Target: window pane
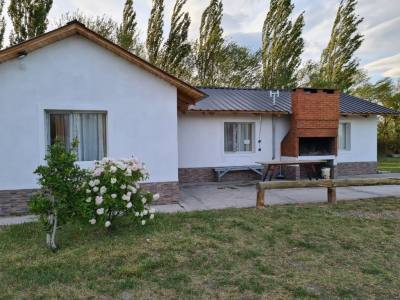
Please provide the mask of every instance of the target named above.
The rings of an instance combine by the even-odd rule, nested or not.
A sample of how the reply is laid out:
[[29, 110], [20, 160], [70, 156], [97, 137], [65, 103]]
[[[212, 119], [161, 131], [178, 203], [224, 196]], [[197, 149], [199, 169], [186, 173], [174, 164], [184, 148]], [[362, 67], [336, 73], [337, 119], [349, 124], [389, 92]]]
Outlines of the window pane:
[[253, 143], [254, 145], [253, 137], [254, 123], [225, 123], [224, 128], [224, 146], [225, 152], [246, 152], [253, 151]]
[[65, 144], [66, 144], [67, 148], [69, 148], [70, 138], [70, 134], [69, 115], [67, 114], [51, 114], [50, 117], [50, 143], [52, 146], [55, 142], [57, 138], [58, 139]]
[[91, 113], [70, 112], [66, 113], [50, 113], [50, 139], [51, 143], [54, 143], [55, 136], [62, 136], [62, 140], [66, 143], [68, 149], [74, 137], [78, 139], [79, 143], [77, 151], [78, 161], [88, 161], [99, 160], [106, 156], [106, 114], [102, 113]]
[[342, 150], [350, 150], [350, 124], [348, 123], [342, 123], [340, 124], [339, 125], [339, 149]]

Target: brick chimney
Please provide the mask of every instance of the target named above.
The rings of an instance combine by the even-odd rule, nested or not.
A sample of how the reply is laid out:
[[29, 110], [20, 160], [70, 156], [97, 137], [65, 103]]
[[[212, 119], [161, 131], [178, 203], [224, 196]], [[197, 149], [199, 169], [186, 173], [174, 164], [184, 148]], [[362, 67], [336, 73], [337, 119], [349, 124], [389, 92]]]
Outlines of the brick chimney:
[[282, 142], [281, 147], [281, 156], [295, 157], [307, 155], [311, 156], [326, 155], [337, 155], [337, 141], [339, 121], [339, 110], [340, 92], [335, 90], [327, 89], [322, 90], [318, 89], [299, 88], [292, 91], [292, 105], [291, 126], [289, 132]]

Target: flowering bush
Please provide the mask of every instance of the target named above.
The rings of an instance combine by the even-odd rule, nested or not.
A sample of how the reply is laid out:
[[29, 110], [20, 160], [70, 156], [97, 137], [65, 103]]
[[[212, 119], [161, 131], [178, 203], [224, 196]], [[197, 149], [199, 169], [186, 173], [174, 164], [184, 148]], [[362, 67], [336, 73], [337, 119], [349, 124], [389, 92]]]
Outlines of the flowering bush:
[[113, 223], [114, 217], [120, 214], [124, 214], [135, 218], [141, 225], [145, 225], [147, 221], [153, 219], [155, 210], [150, 207], [152, 201], [158, 199], [160, 195], [147, 192], [140, 188], [139, 182], [148, 178], [148, 173], [143, 164], [136, 159], [116, 160], [106, 158], [96, 163], [95, 168], [91, 171], [91, 175], [89, 180], [82, 185], [86, 190], [86, 201], [89, 211], [90, 218], [89, 223], [93, 225], [100, 224], [106, 227], [110, 227]]

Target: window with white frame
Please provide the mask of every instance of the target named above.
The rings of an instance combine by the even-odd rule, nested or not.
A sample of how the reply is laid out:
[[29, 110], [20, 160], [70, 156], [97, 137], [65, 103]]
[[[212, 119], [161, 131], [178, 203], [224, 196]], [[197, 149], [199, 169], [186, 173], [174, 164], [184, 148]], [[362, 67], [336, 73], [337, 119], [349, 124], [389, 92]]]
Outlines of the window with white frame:
[[100, 160], [106, 156], [106, 112], [91, 112], [69, 111], [48, 111], [46, 114], [47, 125], [46, 129], [47, 133], [47, 145], [53, 144], [58, 139], [65, 143], [67, 149], [69, 149], [74, 138], [78, 138], [79, 144], [77, 151], [78, 161], [89, 161]]
[[339, 126], [339, 149], [342, 150], [351, 150], [351, 124], [349, 123], [340, 123]]
[[250, 152], [254, 151], [254, 123], [249, 123], [225, 122], [224, 125], [224, 148], [225, 152]]

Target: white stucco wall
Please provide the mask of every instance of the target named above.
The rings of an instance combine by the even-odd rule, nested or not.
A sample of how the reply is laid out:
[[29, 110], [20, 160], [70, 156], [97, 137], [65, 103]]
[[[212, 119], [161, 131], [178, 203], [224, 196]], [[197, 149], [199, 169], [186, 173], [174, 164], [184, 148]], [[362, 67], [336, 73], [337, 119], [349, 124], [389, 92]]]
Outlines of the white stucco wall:
[[[146, 163], [151, 175], [150, 182], [178, 181], [177, 110], [177, 92], [175, 87], [89, 41], [76, 35], [31, 53], [23, 59], [15, 59], [0, 65], [0, 167], [0, 189], [20, 189], [36, 187], [36, 180], [32, 172], [43, 160], [45, 152], [45, 109], [74, 110], [94, 110], [107, 112], [107, 145], [109, 157], [122, 158], [135, 155]], [[89, 162], [82, 165], [91, 165]]]
[[[248, 114], [234, 115], [221, 114], [211, 115], [205, 115], [197, 113], [189, 113], [178, 116], [179, 165], [180, 168], [194, 168], [207, 167], [230, 166], [253, 165], [258, 161], [272, 160], [272, 116], [262, 116], [261, 134], [261, 151], [258, 151], [258, 140], [260, 125], [260, 117]], [[224, 153], [224, 122], [251, 122], [255, 123], [255, 151], [248, 153]], [[276, 123], [276, 159], [280, 159], [280, 145], [282, 140], [285, 136], [289, 129], [290, 119], [286, 116], [281, 117], [275, 117]]]
[[[254, 164], [258, 161], [272, 160], [272, 116], [263, 116], [262, 121], [261, 139], [262, 141], [261, 147], [263, 151], [259, 152], [257, 143], [260, 125], [259, 116], [243, 114], [239, 115], [229, 115], [223, 114], [209, 115], [205, 115], [197, 113], [189, 113], [178, 116], [179, 165], [180, 168], [193, 168], [227, 166], [236, 166]], [[347, 162], [369, 162], [377, 160], [377, 117], [372, 116], [367, 118], [363, 117], [341, 117], [340, 122], [351, 122], [351, 149], [348, 151], [340, 150], [335, 160], [336, 163]], [[224, 122], [255, 122], [255, 131], [256, 151], [249, 153], [224, 153]], [[276, 118], [276, 159], [280, 159], [280, 150], [281, 142], [289, 130], [290, 124], [290, 118], [287, 116]], [[321, 157], [303, 157], [300, 159], [317, 159]], [[329, 159], [336, 157], [323, 157]]]
[[338, 150], [337, 163], [346, 162], [372, 162], [377, 161], [377, 131], [378, 119], [376, 116], [364, 117], [341, 117], [339, 122], [350, 123], [351, 132], [350, 136], [351, 140], [350, 150]]

